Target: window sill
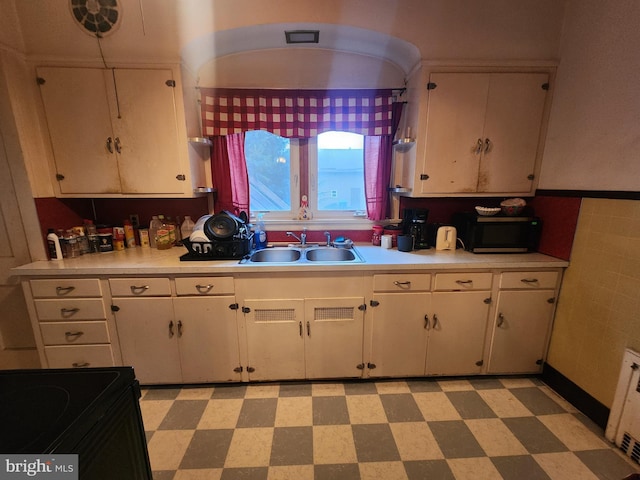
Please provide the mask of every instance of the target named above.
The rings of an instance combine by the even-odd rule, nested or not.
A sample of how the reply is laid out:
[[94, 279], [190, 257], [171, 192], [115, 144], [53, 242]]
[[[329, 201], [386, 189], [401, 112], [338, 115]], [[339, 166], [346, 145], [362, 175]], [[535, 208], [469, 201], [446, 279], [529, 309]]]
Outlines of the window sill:
[[385, 225], [390, 224], [396, 224], [401, 221], [398, 219], [389, 219], [379, 222], [375, 222], [367, 219], [350, 217], [352, 218], [316, 218], [309, 220], [279, 219], [263, 220], [267, 230], [289, 230], [306, 228], [311, 231], [318, 230], [334, 229], [339, 228], [351, 230], [370, 230], [374, 225], [379, 224]]

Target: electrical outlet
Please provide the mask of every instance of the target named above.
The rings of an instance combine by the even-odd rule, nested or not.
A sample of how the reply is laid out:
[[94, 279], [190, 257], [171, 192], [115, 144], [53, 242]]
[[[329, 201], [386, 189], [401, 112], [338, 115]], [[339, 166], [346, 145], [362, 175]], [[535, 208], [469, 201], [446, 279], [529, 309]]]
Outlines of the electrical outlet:
[[130, 213], [129, 218], [133, 227], [136, 228], [140, 226], [139, 219], [139, 215], [137, 214], [131, 214]]

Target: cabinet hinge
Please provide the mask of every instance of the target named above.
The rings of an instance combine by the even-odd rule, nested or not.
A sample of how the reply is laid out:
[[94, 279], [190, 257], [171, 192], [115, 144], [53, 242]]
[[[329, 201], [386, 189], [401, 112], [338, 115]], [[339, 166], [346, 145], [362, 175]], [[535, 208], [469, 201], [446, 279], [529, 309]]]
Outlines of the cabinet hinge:
[[553, 297], [548, 299], [547, 298], [547, 303], [552, 304], [554, 304], [556, 300], [555, 297]]
[[38, 85], [43, 85], [47, 82], [46, 81], [44, 78], [40, 77], [36, 77], [36, 81]]
[[527, 177], [528, 180], [533, 180], [535, 179], [535, 175], [533, 174], [529, 174]]
[[491, 297], [487, 297], [489, 298], [486, 298], [482, 301], [486, 304], [491, 304], [492, 302], [492, 301]]
[[239, 305], [238, 303], [234, 303], [229, 305], [229, 309], [233, 310], [237, 310], [239, 309]]
[[379, 306], [379, 302], [376, 300], [370, 300], [370, 302], [369, 302], [371, 307], [375, 307]]
[[428, 180], [430, 178], [428, 174], [420, 174], [420, 180]]
[[367, 368], [370, 369], [375, 369], [377, 367], [376, 364], [372, 363], [367, 363]]
[[362, 304], [358, 306], [358, 310], [362, 311], [366, 311], [367, 307], [366, 304]]
[[175, 87], [176, 85], [176, 84], [175, 80], [170, 79], [165, 82], [166, 85], [170, 87]]
[[186, 175], [182, 174], [178, 174], [177, 176], [176, 174], [176, 179], [180, 181], [185, 181], [186, 179]]
[[427, 82], [427, 88], [428, 90], [432, 90], [436, 88], [437, 86], [437, 84], [433, 82], [429, 82], [428, 84]]
[[476, 362], [475, 365], [478, 366], [482, 366], [484, 362], [482, 361], [484, 360], [480, 360]]
[[543, 363], [543, 359], [538, 359], [536, 362], [537, 365], [542, 365]]
[[363, 363], [356, 365], [356, 368], [360, 370], [364, 370], [365, 366], [365, 364]]
[[61, 174], [57, 173], [56, 176], [56, 180], [61, 181], [65, 179], [65, 176]]
[[541, 88], [544, 90], [549, 90], [550, 86], [551, 85], [547, 82], [541, 85]]
[[110, 309], [111, 309], [112, 312], [116, 312], [120, 311], [120, 307], [116, 305], [111, 305]]
[[250, 313], [251, 312], [251, 308], [249, 307], [244, 307], [244, 305], [241, 309], [242, 312], [246, 314], [246, 313]]
[[239, 366], [235, 368], [232, 370], [236, 373], [239, 373], [243, 372], [243, 367], [241, 366]]
[[253, 373], [255, 370], [255, 368], [253, 367], [247, 366], [246, 369], [248, 373]]

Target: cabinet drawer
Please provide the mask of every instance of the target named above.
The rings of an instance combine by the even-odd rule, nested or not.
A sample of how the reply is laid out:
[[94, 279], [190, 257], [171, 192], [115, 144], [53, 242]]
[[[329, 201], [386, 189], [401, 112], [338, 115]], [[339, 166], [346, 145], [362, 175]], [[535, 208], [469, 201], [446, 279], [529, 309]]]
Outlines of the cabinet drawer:
[[404, 291], [429, 291], [431, 287], [431, 274], [382, 274], [380, 275], [374, 275], [374, 291], [389, 291], [393, 292]]
[[543, 288], [548, 289], [555, 289], [558, 278], [558, 272], [552, 271], [535, 271], [531, 272], [506, 272], [502, 273], [500, 287], [502, 289], [539, 289]]
[[435, 290], [487, 290], [491, 289], [492, 279], [492, 273], [488, 272], [483, 273], [440, 273], [435, 275]]
[[75, 346], [47, 346], [44, 348], [48, 363], [48, 368], [71, 368], [94, 367], [105, 367], [114, 366], [114, 362], [112, 352], [110, 345], [79, 345]]
[[64, 321], [87, 320], [101, 320], [106, 319], [105, 312], [102, 299], [71, 299], [65, 300], [41, 299], [34, 302], [39, 321]]
[[101, 297], [102, 293], [99, 279], [51, 279], [49, 280], [31, 280], [30, 283], [32, 294], [34, 298], [58, 298], [81, 297]]
[[188, 278], [176, 278], [175, 281], [177, 295], [181, 296], [186, 295], [213, 295], [234, 294], [234, 284], [233, 277], [190, 277]]
[[171, 290], [170, 283], [168, 278], [124, 278], [122, 279], [109, 279], [109, 285], [113, 296], [132, 296], [136, 297], [149, 296], [171, 296]]
[[50, 323], [42, 323], [40, 327], [43, 339], [45, 345], [78, 345], [100, 343], [109, 343], [110, 341], [106, 322], [54, 322]]

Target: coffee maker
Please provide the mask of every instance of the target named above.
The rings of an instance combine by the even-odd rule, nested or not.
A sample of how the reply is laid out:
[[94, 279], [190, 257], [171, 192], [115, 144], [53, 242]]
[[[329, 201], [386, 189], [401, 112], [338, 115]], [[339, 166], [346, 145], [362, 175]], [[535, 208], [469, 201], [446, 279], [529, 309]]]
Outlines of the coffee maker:
[[431, 248], [428, 241], [427, 220], [429, 210], [427, 209], [406, 208], [403, 212], [402, 228], [404, 233], [412, 236], [414, 240], [414, 250]]

